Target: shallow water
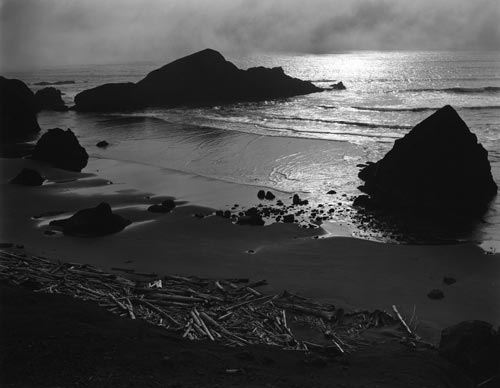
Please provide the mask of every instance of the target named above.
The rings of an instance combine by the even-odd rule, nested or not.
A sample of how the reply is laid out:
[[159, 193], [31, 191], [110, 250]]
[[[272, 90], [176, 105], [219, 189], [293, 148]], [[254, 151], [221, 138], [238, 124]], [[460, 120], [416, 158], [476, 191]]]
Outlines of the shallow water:
[[[255, 55], [244, 57], [227, 55], [227, 59], [244, 68], [257, 65], [280, 66], [290, 75], [309, 80], [324, 87], [341, 80], [348, 88], [343, 91], [329, 91], [284, 100], [201, 108], [151, 109], [130, 114], [41, 113], [39, 120], [44, 129], [57, 126], [73, 128], [91, 155], [178, 170], [227, 181], [269, 187], [288, 192], [305, 192], [317, 202], [332, 200], [324, 194], [331, 189], [350, 195], [358, 194], [357, 164], [369, 160], [378, 160], [391, 148], [394, 141], [435, 110], [447, 104], [454, 106], [488, 151], [494, 179], [500, 183], [500, 52], [346, 52], [327, 55]], [[74, 80], [76, 84], [58, 85], [69, 105], [79, 91], [107, 82], [136, 81], [163, 63], [132, 63], [132, 64], [88, 66], [43, 69], [27, 73], [7, 74], [24, 80], [35, 90], [40, 87], [31, 84], [42, 81]], [[486, 250], [500, 250], [500, 201], [497, 197], [484, 221], [475, 233], [459, 237], [481, 242]], [[104, 138], [112, 145], [106, 149], [96, 149], [94, 144]]]

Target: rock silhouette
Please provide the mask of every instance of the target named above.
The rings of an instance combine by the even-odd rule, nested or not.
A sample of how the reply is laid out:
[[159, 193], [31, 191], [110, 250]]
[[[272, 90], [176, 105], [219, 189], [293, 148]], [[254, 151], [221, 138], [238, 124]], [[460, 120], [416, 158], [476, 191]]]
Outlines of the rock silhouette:
[[35, 98], [33, 92], [28, 88], [24, 82], [16, 79], [9, 79], [0, 76], [0, 138], [3, 140], [15, 140], [22, 139], [35, 134], [40, 130], [36, 116], [37, 111]]
[[453, 213], [458, 212], [463, 215], [474, 216], [485, 211], [490, 201], [497, 194], [497, 185], [493, 180], [487, 152], [457, 113], [451, 106], [447, 105], [436, 112], [413, 128], [408, 134], [396, 141], [393, 147], [380, 161], [368, 165], [360, 171], [359, 176], [366, 184], [359, 189], [369, 194], [369, 198], [362, 196], [355, 203], [360, 206], [401, 210], [407, 209]]
[[66, 219], [51, 221], [49, 225], [61, 228], [64, 234], [68, 235], [85, 237], [102, 236], [118, 232], [122, 230], [132, 222], [120, 216], [113, 213], [109, 204], [103, 202], [96, 207], [87, 209], [80, 210], [71, 217]]
[[317, 92], [324, 90], [309, 82], [300, 80], [286, 75], [281, 67], [270, 68], [258, 67], [242, 70], [227, 60], [217, 51], [210, 49], [206, 49], [179, 59], [151, 72], [143, 79], [136, 83], [124, 83], [106, 84], [81, 92], [75, 98], [75, 109], [79, 111], [96, 111], [127, 110], [155, 106], [200, 105], [206, 105], [244, 101], [255, 101], [289, 97]]
[[35, 94], [35, 98], [37, 106], [38, 111], [46, 110], [57, 111], [65, 111], [69, 109], [65, 104], [61, 96], [61, 91], [53, 87], [47, 87], [37, 91]]
[[73, 132], [69, 129], [65, 131], [59, 128], [55, 128], [47, 131], [38, 141], [32, 154], [31, 158], [33, 159], [46, 161], [51, 163], [56, 167], [71, 171], [79, 172], [87, 165], [88, 155], [86, 151], [79, 143]]
[[494, 330], [491, 324], [483, 321], [464, 321], [443, 330], [441, 334], [441, 340], [439, 346], [439, 351], [441, 355], [460, 367], [479, 381], [482, 381], [500, 372], [500, 332]]
[[342, 81], [332, 84], [331, 85], [331, 89], [334, 90], [345, 90], [346, 88]]
[[9, 183], [29, 186], [39, 186], [43, 184], [44, 179], [38, 171], [31, 169], [23, 168], [21, 172], [14, 178]]

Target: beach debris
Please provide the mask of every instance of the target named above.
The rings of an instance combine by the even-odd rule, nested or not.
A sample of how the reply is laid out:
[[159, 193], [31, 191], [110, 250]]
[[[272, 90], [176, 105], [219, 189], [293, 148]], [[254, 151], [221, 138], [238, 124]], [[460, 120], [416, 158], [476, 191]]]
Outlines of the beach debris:
[[[278, 294], [267, 294], [258, 288], [268, 284], [265, 280], [253, 282], [244, 278], [209, 279], [190, 276], [166, 275], [160, 278], [155, 274], [142, 274], [129, 269], [123, 269], [123, 276], [107, 272], [87, 264], [55, 261], [39, 256], [19, 254], [0, 249], [0, 278], [12, 284], [28, 287], [36, 292], [63, 294], [85, 300], [94, 301], [111, 312], [130, 319], [141, 319], [179, 334], [184, 338], [192, 340], [209, 340], [229, 346], [243, 346], [251, 344], [264, 344], [278, 346], [286, 349], [307, 351], [325, 349], [341, 354], [350, 352], [367, 345], [361, 334], [366, 330], [387, 325], [393, 326], [402, 321], [402, 317], [395, 317], [383, 311], [345, 311], [330, 304], [322, 304], [285, 291]], [[316, 340], [304, 339], [304, 331], [309, 331]], [[301, 336], [295, 335], [295, 328], [300, 328]], [[406, 330], [401, 336], [406, 336], [413, 332]], [[323, 341], [318, 340], [322, 333]]]
[[52, 163], [55, 167], [71, 171], [79, 172], [87, 165], [88, 159], [88, 155], [85, 149], [80, 144], [74, 133], [69, 129], [65, 130], [58, 128], [53, 128], [44, 133], [37, 143], [31, 157], [32, 159], [46, 161]]
[[105, 140], [101, 140], [103, 141], [100, 141], [95, 145], [100, 148], [104, 148], [110, 145], [109, 144], [106, 140]]
[[442, 290], [438, 289], [433, 289], [427, 294], [428, 298], [436, 300], [442, 299], [444, 298], [444, 294]]
[[40, 186], [45, 180], [38, 171], [31, 169], [23, 168], [21, 172], [9, 182], [12, 184], [15, 184], [31, 186]]
[[167, 213], [174, 209], [176, 206], [175, 202], [171, 199], [167, 199], [167, 200], [161, 202], [161, 204], [155, 204], [149, 207], [148, 208], [147, 210], [151, 212], [162, 213]]
[[112, 212], [110, 205], [104, 202], [93, 208], [85, 209], [79, 211], [69, 218], [51, 221], [49, 225], [61, 228], [63, 233], [67, 235], [88, 237], [105, 235], [118, 232], [122, 230], [132, 222]]

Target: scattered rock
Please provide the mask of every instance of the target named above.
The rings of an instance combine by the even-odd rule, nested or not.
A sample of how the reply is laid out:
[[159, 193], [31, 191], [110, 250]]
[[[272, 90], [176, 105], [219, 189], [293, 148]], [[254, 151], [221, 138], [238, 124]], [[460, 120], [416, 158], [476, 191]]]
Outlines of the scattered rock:
[[452, 277], [444, 277], [443, 279], [443, 283], [445, 283], [447, 285], [451, 285], [455, 283], [456, 283], [456, 279]]
[[63, 101], [61, 91], [53, 87], [47, 87], [37, 91], [35, 94], [35, 99], [38, 111], [46, 110], [53, 111], [67, 111], [68, 108]]
[[104, 141], [100, 141], [95, 145], [100, 148], [104, 148], [110, 145], [109, 144], [107, 141], [103, 140]]
[[47, 131], [38, 141], [32, 155], [32, 159], [50, 162], [56, 167], [71, 171], [79, 172], [87, 165], [88, 155], [86, 151], [79, 143], [73, 132], [69, 129], [65, 131], [59, 128], [54, 128]]
[[306, 205], [308, 204], [308, 200], [302, 200], [299, 196], [298, 194], [294, 194], [292, 199], [293, 205]]
[[155, 106], [176, 106], [180, 105], [234, 103], [240, 101], [257, 101], [289, 97], [323, 91], [323, 89], [316, 86], [309, 82], [287, 76], [281, 67], [270, 68], [258, 67], [243, 70], [239, 69], [215, 50], [207, 49], [179, 59], [151, 72], [143, 79], [136, 83], [123, 83], [107, 84], [83, 91], [75, 97], [75, 109], [79, 111], [106, 111], [136, 109]]
[[9, 182], [12, 184], [17, 184], [31, 186], [40, 186], [44, 182], [44, 178], [40, 174], [38, 171], [31, 169], [23, 168], [21, 172], [14, 178]]
[[326, 193], [329, 195], [333, 195], [337, 193], [335, 190], [331, 190]]
[[283, 216], [283, 222], [286, 223], [293, 223], [295, 219], [294, 215], [292, 214], [288, 214]]
[[335, 83], [330, 85], [332, 90], [345, 90], [346, 88], [342, 81]]
[[437, 289], [433, 289], [427, 294], [428, 298], [436, 300], [442, 299], [444, 298], [444, 294], [442, 290]]
[[257, 194], [257, 197], [262, 200], [263, 199], [265, 199], [266, 194], [264, 190], [259, 190]]
[[151, 212], [160, 213], [167, 213], [174, 209], [176, 206], [175, 202], [171, 199], [167, 199], [160, 204], [155, 204], [149, 207], [148, 208], [147, 210]]
[[237, 222], [238, 225], [248, 225], [263, 226], [265, 223], [261, 216], [257, 214], [251, 214], [249, 215], [239, 216]]
[[268, 200], [273, 200], [275, 199], [275, 195], [270, 191], [267, 191], [266, 196], [265, 194], [265, 199]]
[[447, 105], [417, 125], [401, 139], [397, 140], [392, 148], [381, 160], [362, 169], [358, 176], [366, 182], [362, 189], [370, 196], [370, 201], [374, 206], [390, 209], [406, 209], [430, 211], [442, 213], [477, 216], [486, 210], [490, 201], [497, 194], [497, 185], [493, 180], [487, 151], [477, 142], [477, 138], [451, 106]]
[[49, 225], [61, 228], [64, 234], [68, 235], [86, 237], [104, 236], [105, 235], [118, 232], [122, 230], [132, 222], [118, 215], [112, 213], [111, 206], [107, 203], [100, 203], [97, 207], [80, 210], [71, 217], [66, 219], [51, 221]]
[[445, 329], [441, 332], [441, 340], [439, 346], [439, 351], [441, 355], [464, 370], [478, 381], [483, 381], [500, 372], [500, 337], [499, 332], [494, 330], [491, 324], [481, 321], [465, 321]]
[[28, 88], [24, 82], [16, 79], [10, 79], [0, 76], [0, 138], [2, 141], [21, 140], [28, 138], [36, 134], [40, 129], [36, 116], [37, 110], [35, 98], [33, 92]]

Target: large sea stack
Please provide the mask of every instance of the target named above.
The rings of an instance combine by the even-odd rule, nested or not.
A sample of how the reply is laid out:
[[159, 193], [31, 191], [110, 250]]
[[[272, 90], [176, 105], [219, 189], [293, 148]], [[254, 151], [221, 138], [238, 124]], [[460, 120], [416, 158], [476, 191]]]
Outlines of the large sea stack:
[[198, 105], [206, 105], [244, 101], [255, 101], [282, 98], [318, 92], [324, 90], [308, 82], [287, 76], [281, 67], [270, 68], [258, 67], [245, 70], [238, 69], [235, 65], [228, 61], [217, 51], [210, 49], [206, 49], [177, 60], [149, 73], [145, 78], [136, 83], [123, 83], [107, 84], [81, 92], [75, 98], [75, 109], [79, 111], [100, 111], [127, 110], [155, 106]]
[[65, 111], [69, 109], [65, 104], [63, 100], [61, 91], [53, 87], [47, 87], [39, 90], [35, 93], [35, 98], [37, 106], [38, 111], [46, 110], [53, 111]]
[[2, 141], [19, 140], [23, 140], [29, 136], [37, 133], [40, 129], [36, 116], [37, 110], [36, 103], [33, 92], [22, 81], [15, 79], [10, 79], [0, 76], [0, 138]]
[[456, 213], [463, 215], [478, 215], [487, 209], [488, 204], [497, 192], [497, 186], [493, 180], [487, 152], [454, 109], [448, 104], [414, 127], [407, 135], [396, 141], [392, 149], [379, 162], [366, 166], [358, 175], [366, 184], [361, 188], [369, 197], [361, 197], [356, 202], [370, 207], [399, 210], [423, 211], [425, 215], [429, 211]]

